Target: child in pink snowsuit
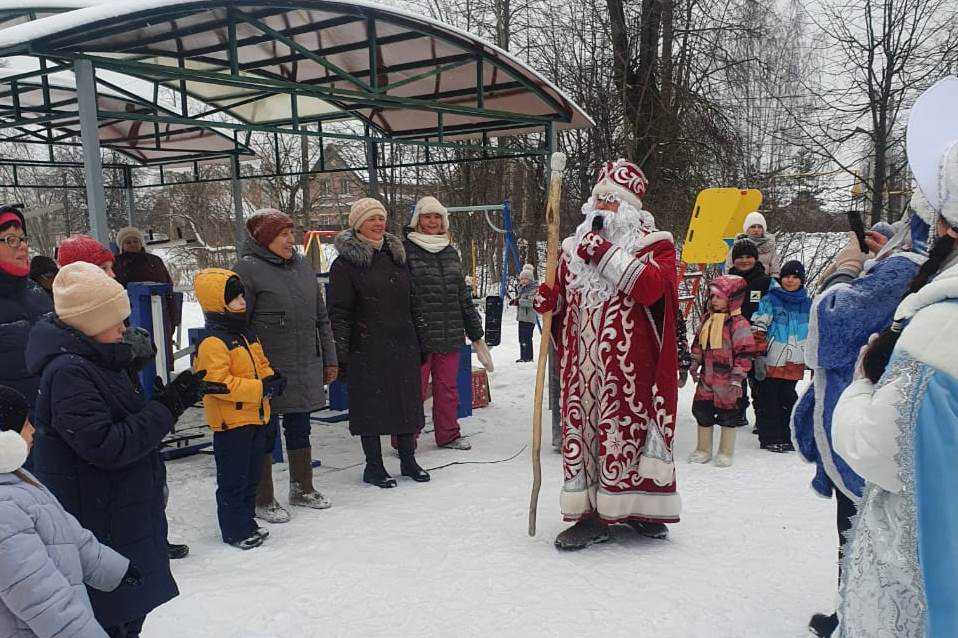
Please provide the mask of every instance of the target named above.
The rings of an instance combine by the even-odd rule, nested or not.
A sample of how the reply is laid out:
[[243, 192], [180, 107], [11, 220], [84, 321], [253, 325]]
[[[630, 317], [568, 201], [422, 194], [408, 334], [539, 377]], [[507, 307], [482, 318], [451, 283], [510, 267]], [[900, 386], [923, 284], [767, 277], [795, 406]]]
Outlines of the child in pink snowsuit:
[[712, 459], [713, 437], [713, 425], [720, 425], [722, 434], [714, 465], [725, 468], [732, 464], [736, 428], [743, 425], [739, 405], [742, 392], [742, 383], [751, 367], [756, 348], [750, 323], [740, 312], [748, 287], [746, 280], [736, 275], [724, 275], [714, 279], [710, 285], [709, 308], [697, 333], [692, 348], [692, 364], [690, 372], [697, 385], [692, 408], [693, 415], [698, 423], [698, 447], [689, 457], [689, 463], [707, 463]]

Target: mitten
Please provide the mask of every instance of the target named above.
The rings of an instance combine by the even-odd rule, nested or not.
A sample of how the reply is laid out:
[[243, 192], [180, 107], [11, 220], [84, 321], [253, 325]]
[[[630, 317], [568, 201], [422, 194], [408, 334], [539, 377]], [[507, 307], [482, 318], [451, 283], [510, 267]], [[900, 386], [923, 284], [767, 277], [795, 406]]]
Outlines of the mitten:
[[128, 569], [122, 579], [120, 585], [126, 587], [134, 588], [142, 585], [143, 579], [141, 574], [132, 561], [129, 565]]
[[157, 353], [157, 349], [149, 332], [143, 328], [131, 326], [125, 330], [122, 337], [122, 341], [131, 346], [133, 357], [133, 361], [129, 368], [134, 372], [139, 372], [153, 361]]
[[597, 232], [592, 231], [586, 234], [579, 243], [577, 250], [577, 255], [587, 263], [598, 263], [607, 250], [610, 248], [611, 244]]
[[488, 372], [494, 372], [494, 365], [489, 347], [482, 338], [473, 342], [472, 345], [477, 357], [484, 368]]
[[204, 389], [203, 377], [205, 376], [205, 370], [194, 372], [190, 370], [186, 370], [173, 379], [170, 383], [164, 386], [159, 378], [155, 380], [153, 396], [153, 400], [167, 407], [173, 416], [178, 419], [187, 408], [197, 402], [200, 398]]
[[534, 306], [537, 312], [544, 313], [554, 310], [557, 304], [558, 298], [558, 289], [551, 287], [546, 283], [542, 283], [538, 286], [536, 295], [534, 299]]
[[263, 397], [266, 398], [278, 397], [282, 395], [287, 385], [288, 381], [282, 374], [277, 371], [274, 374], [267, 377], [262, 380], [263, 388]]
[[765, 356], [760, 356], [755, 358], [753, 364], [754, 376], [756, 380], [761, 381], [765, 380], [767, 377], [767, 360]]

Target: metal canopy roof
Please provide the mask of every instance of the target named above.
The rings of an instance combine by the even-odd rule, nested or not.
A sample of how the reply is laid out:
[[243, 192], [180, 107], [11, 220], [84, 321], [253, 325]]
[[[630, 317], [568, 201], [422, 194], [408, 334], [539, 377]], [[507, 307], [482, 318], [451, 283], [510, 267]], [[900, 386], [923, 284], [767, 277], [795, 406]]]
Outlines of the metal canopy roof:
[[[91, 59], [97, 68], [123, 72], [176, 88], [214, 107], [203, 113], [179, 113], [194, 121], [221, 112], [251, 126], [290, 126], [294, 133], [305, 122], [358, 117], [386, 139], [420, 139], [505, 134], [591, 126], [592, 120], [560, 90], [511, 55], [467, 33], [397, 9], [359, 2], [304, 0], [281, 2], [257, 1], [135, 0], [128, 2], [111, 2], [55, 15], [0, 31], [0, 55], [29, 54], [68, 66], [76, 60]], [[129, 114], [127, 118], [176, 123], [180, 121], [164, 114]], [[120, 114], [107, 110], [100, 117], [116, 117]]]
[[0, 0], [0, 28], [8, 27], [65, 11], [91, 6], [103, 0]]
[[[53, 144], [79, 146], [80, 124], [76, 112], [77, 92], [75, 75], [70, 71], [58, 71], [40, 75], [31, 74], [41, 68], [38, 59], [25, 56], [16, 56], [0, 60], [0, 122], [17, 122], [16, 128], [5, 129], [0, 141], [49, 145]], [[156, 123], [119, 119], [107, 119], [99, 122], [98, 135], [101, 146], [117, 151], [140, 164], [181, 162], [233, 154], [252, 155], [252, 151], [228, 137], [211, 129], [176, 123]], [[97, 76], [97, 106], [100, 111], [130, 113], [176, 113], [157, 104], [151, 83], [132, 77], [108, 71], [100, 71]]]

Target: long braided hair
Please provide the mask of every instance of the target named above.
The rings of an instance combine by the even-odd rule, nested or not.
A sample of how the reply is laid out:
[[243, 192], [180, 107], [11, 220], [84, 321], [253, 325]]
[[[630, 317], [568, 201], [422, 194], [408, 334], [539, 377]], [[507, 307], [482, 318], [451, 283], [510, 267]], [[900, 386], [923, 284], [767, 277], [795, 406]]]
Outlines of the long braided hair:
[[[862, 366], [866, 377], [873, 383], [877, 383], [883, 374], [889, 362], [895, 346], [901, 333], [902, 327], [894, 322], [891, 327], [884, 330], [866, 352], [863, 358]], [[958, 240], [952, 235], [958, 228], [952, 228], [948, 233], [944, 233], [934, 243], [929, 253], [929, 257], [912, 280], [906, 293], [903, 298], [922, 289], [937, 273], [952, 254], [958, 244]]]

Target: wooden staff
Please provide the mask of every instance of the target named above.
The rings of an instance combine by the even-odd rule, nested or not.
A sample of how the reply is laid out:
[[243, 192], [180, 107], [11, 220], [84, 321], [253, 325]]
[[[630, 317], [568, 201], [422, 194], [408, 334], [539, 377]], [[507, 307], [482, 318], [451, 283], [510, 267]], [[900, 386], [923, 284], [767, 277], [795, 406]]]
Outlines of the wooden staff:
[[[541, 335], [534, 397], [532, 431], [533, 484], [530, 502], [528, 536], [536, 536], [536, 519], [538, 498], [541, 486], [542, 403], [545, 380], [545, 374], [551, 337], [552, 311], [548, 311], [542, 315]], [[545, 282], [551, 289], [555, 284], [559, 238], [559, 205], [561, 190], [562, 173], [567, 160], [563, 153], [557, 152], [552, 154], [550, 162], [550, 181], [545, 216], [548, 229], [547, 252], [547, 266]]]

